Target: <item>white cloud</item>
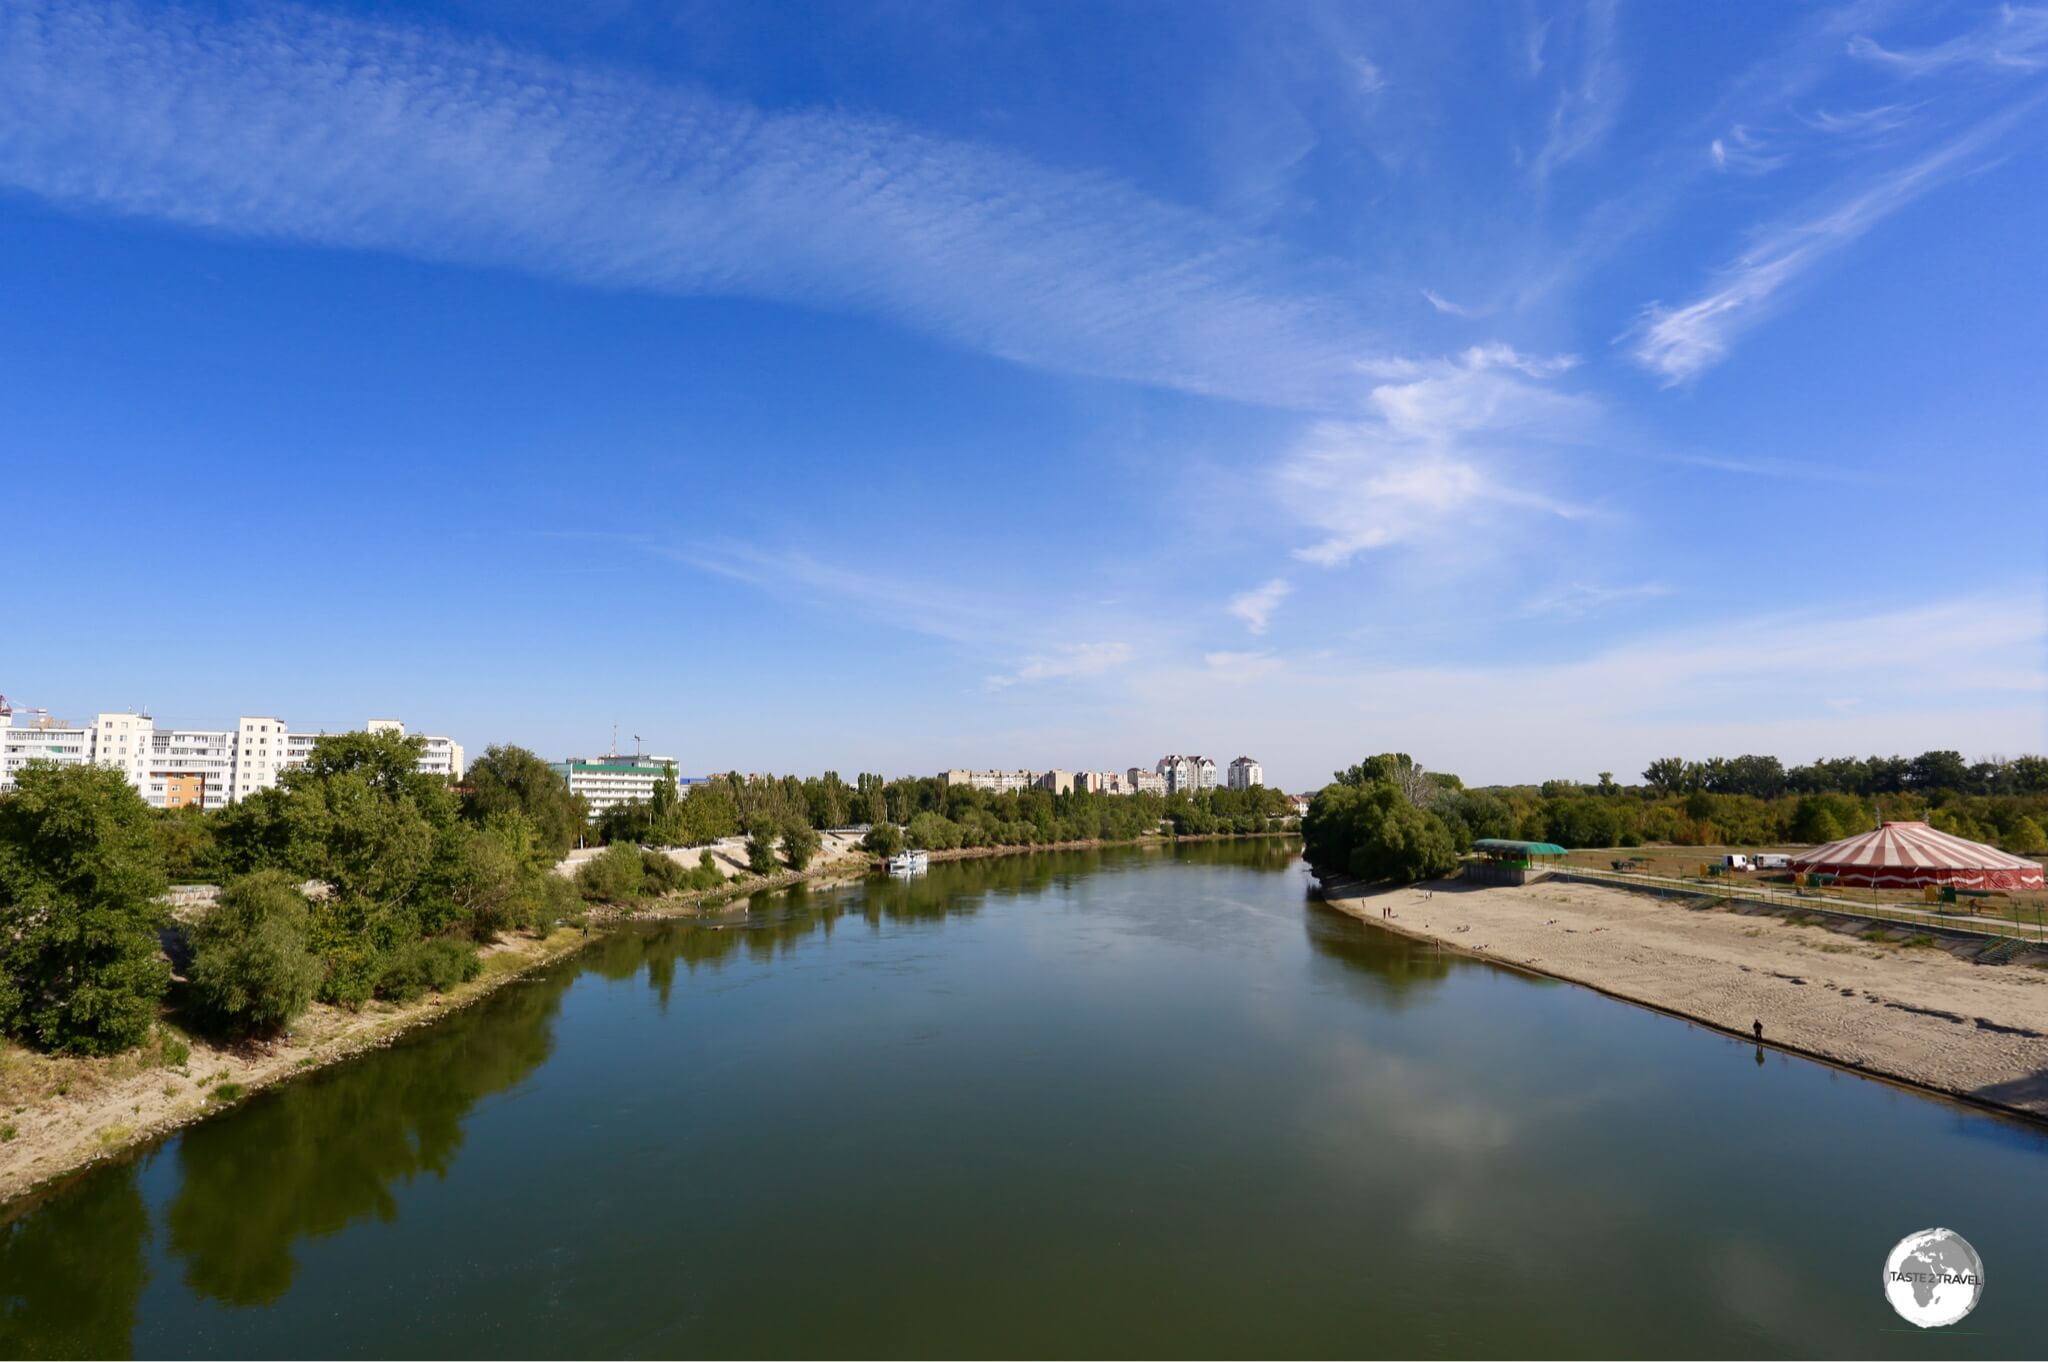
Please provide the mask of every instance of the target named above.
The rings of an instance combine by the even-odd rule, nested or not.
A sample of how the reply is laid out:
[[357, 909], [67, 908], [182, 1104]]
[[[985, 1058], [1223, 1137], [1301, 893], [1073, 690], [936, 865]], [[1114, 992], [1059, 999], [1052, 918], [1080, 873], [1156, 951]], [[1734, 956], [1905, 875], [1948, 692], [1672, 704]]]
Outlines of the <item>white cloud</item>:
[[1366, 95], [1375, 95], [1386, 89], [1387, 81], [1380, 67], [1363, 54], [1353, 54], [1348, 60], [1357, 88]]
[[1019, 363], [1303, 409], [1344, 410], [1349, 362], [1369, 345], [1360, 315], [1331, 295], [1294, 285], [1320, 267], [1105, 176], [1051, 169], [1015, 154], [837, 110], [774, 112], [621, 74], [576, 68], [403, 26], [328, 17], [278, 4], [219, 25], [170, 7], [18, 1], [0, 14], [0, 183], [59, 202], [261, 238], [516, 270], [611, 289], [760, 298], [862, 313]]
[[1000, 689], [1025, 682], [1099, 676], [1129, 663], [1133, 656], [1133, 649], [1124, 642], [1092, 642], [1066, 645], [1028, 657], [1018, 669], [1011, 673], [989, 677], [986, 682], [991, 689]]
[[1283, 669], [1283, 663], [1271, 653], [1259, 651], [1212, 651], [1202, 655], [1210, 679], [1235, 685], [1270, 679]]
[[[1545, 142], [1531, 163], [1528, 174], [1536, 185], [1543, 185], [1558, 168], [1590, 152], [1604, 140], [1618, 114], [1624, 83], [1623, 73], [1616, 53], [1615, 5], [1613, 0], [1587, 0], [1584, 15], [1578, 79], [1558, 95], [1547, 127]], [[1532, 66], [1541, 69], [1540, 44], [1532, 55]]]
[[1243, 620], [1251, 633], [1262, 636], [1267, 630], [1270, 616], [1293, 588], [1286, 579], [1274, 578], [1255, 588], [1232, 597], [1227, 608], [1229, 613]]
[[1957, 67], [1972, 67], [2028, 73], [2048, 68], [2048, 8], [2008, 5], [2001, 6], [1984, 26], [1932, 47], [1914, 50], [1890, 50], [1861, 33], [1850, 40], [1848, 48], [1853, 55], [1913, 79]]
[[1613, 604], [1657, 598], [1671, 594], [1672, 588], [1661, 582], [1647, 582], [1624, 586], [1607, 586], [1585, 583], [1574, 583], [1535, 599], [1526, 607], [1527, 613], [1574, 616], [1586, 614]]
[[1663, 377], [1668, 385], [1684, 382], [1723, 358], [1736, 335], [1765, 318], [1785, 286], [1948, 177], [2039, 102], [2038, 96], [1983, 122], [1924, 157], [1859, 186], [1850, 196], [1816, 215], [1766, 232], [1753, 246], [1719, 272], [1710, 290], [1692, 301], [1673, 308], [1651, 303], [1625, 338], [1633, 341], [1631, 355], [1639, 364]]
[[1328, 421], [1313, 425], [1277, 471], [1279, 495], [1301, 521], [1321, 532], [1321, 538], [1297, 551], [1296, 557], [1323, 566], [1339, 566], [1363, 551], [1425, 539], [1485, 509], [1510, 506], [1555, 516], [1575, 517], [1584, 511], [1536, 490], [1525, 470], [1505, 463], [1499, 446], [1567, 440], [1583, 430], [1593, 418], [1590, 402], [1539, 386], [1574, 366], [1574, 356], [1531, 357], [1500, 343], [1474, 346], [1452, 360], [1378, 362], [1362, 368], [1386, 381], [1371, 388], [1372, 418], [1357, 422]]
[[1460, 317], [1470, 317], [1474, 315], [1472, 311], [1466, 307], [1451, 301], [1429, 288], [1425, 288], [1420, 291], [1427, 301], [1439, 312]]

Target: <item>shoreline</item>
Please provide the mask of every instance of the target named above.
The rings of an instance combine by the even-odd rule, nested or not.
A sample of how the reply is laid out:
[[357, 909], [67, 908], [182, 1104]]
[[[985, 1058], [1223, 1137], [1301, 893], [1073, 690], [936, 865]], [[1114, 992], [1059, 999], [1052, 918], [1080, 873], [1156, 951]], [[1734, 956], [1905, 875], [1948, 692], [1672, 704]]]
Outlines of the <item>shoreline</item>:
[[1748, 1018], [1766, 1021], [1762, 1047], [2039, 1128], [2048, 1126], [2048, 975], [2020, 966], [1974, 966], [1944, 952], [1866, 939], [1773, 916], [1656, 898], [1617, 887], [1566, 882], [1480, 888], [1449, 880], [1397, 888], [1334, 877], [1321, 882], [1320, 901], [1366, 925], [1510, 970], [1569, 984], [1755, 1045]]
[[[0, 1226], [8, 1223], [92, 1168], [134, 1154], [271, 1087], [390, 1045], [414, 1030], [434, 1023], [545, 967], [570, 958], [625, 924], [701, 918], [733, 901], [807, 885], [855, 884], [880, 868], [881, 860], [861, 850], [823, 856], [806, 869], [628, 906], [592, 905], [583, 928], [559, 926], [545, 938], [513, 934], [481, 950], [484, 972], [444, 994], [429, 993], [409, 1004], [370, 1003], [354, 1014], [329, 1004], [316, 1004], [277, 1040], [220, 1046], [189, 1036], [190, 1056], [182, 1066], [151, 1065], [145, 1057], [150, 1047], [102, 1060], [49, 1056], [14, 1045], [0, 1055], [6, 1067], [74, 1075], [94, 1086], [74, 1100], [68, 1093], [73, 1077], [55, 1078], [57, 1089], [0, 1111], [0, 1127], [16, 1133], [0, 1143]], [[1294, 835], [1290, 833], [1256, 833], [963, 849], [932, 853], [933, 861], [1051, 851]]]

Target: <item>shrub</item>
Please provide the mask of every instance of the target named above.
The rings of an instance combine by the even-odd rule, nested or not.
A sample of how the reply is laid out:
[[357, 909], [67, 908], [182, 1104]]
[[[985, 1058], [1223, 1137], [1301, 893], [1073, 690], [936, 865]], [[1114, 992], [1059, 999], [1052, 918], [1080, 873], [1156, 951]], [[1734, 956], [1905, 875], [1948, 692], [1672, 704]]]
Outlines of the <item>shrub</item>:
[[231, 1103], [241, 1098], [245, 1092], [244, 1086], [238, 1083], [228, 1082], [220, 1084], [214, 1088], [211, 1094], [212, 1099], [223, 1104]]
[[166, 1032], [163, 1037], [160, 1048], [160, 1061], [163, 1067], [182, 1068], [190, 1059], [190, 1046], [182, 1037]]
[[317, 996], [324, 1000], [352, 1011], [359, 1010], [375, 994], [380, 964], [374, 951], [360, 945], [349, 945], [329, 950], [323, 956], [326, 972]]
[[377, 985], [377, 994], [394, 1002], [410, 1002], [430, 990], [444, 993], [461, 983], [476, 978], [483, 965], [473, 944], [451, 938], [440, 937], [411, 943], [391, 953], [383, 962]]
[[609, 847], [600, 855], [583, 864], [576, 873], [576, 887], [585, 900], [597, 902], [626, 902], [638, 897], [642, 892], [645, 872], [639, 847], [620, 842]]
[[275, 1033], [307, 1007], [321, 983], [325, 966], [310, 950], [310, 913], [305, 899], [287, 873], [271, 870], [237, 877], [224, 886], [217, 905], [189, 931], [194, 953], [191, 980], [200, 1005], [222, 1024], [237, 1032]]
[[689, 873], [687, 869], [665, 853], [650, 850], [642, 852], [643, 892], [647, 896], [660, 897], [685, 887]]
[[894, 856], [903, 849], [903, 832], [895, 823], [879, 822], [872, 826], [862, 841], [863, 848], [885, 859]]

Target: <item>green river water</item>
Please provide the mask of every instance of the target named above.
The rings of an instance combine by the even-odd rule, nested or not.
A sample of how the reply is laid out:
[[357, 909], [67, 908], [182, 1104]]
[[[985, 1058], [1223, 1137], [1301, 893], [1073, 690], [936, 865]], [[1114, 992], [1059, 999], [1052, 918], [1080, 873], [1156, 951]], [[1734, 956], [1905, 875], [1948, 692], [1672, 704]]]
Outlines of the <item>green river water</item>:
[[[0, 1233], [0, 1354], [169, 1356], [984, 1355], [2032, 1355], [2048, 1349], [2048, 1140], [2039, 1131], [1764, 1051], [1605, 998], [1411, 945], [1316, 903], [1291, 845], [1270, 841], [1002, 858], [935, 866], [927, 877], [759, 897], [744, 921], [629, 930], [398, 1045], [273, 1091], [13, 1211]], [[1959, 1327], [1923, 1333], [1893, 1315], [1879, 1289], [1884, 1254], [1905, 1233], [1936, 1224], [1961, 1231], [1985, 1259], [1985, 1301]]]

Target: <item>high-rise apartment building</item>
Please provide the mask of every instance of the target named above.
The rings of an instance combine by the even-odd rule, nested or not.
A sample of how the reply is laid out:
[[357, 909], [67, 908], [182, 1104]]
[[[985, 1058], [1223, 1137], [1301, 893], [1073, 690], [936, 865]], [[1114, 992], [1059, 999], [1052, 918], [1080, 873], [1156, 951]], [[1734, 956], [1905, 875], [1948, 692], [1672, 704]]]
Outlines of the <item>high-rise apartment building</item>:
[[[150, 714], [131, 712], [98, 714], [88, 727], [74, 727], [39, 711], [31, 716], [0, 709], [0, 792], [12, 788], [20, 769], [33, 759], [68, 764], [96, 764], [119, 770], [153, 807], [217, 809], [276, 783], [281, 772], [306, 761], [319, 734], [291, 732], [283, 720], [273, 716], [243, 716], [234, 729], [159, 728]], [[446, 737], [428, 736], [418, 764], [420, 770], [458, 782], [464, 770], [463, 748]], [[405, 730], [397, 720], [374, 720], [368, 728]]]
[[1247, 756], [1240, 756], [1230, 763], [1227, 774], [1227, 786], [1233, 790], [1242, 790], [1264, 785], [1262, 767], [1258, 762]]

